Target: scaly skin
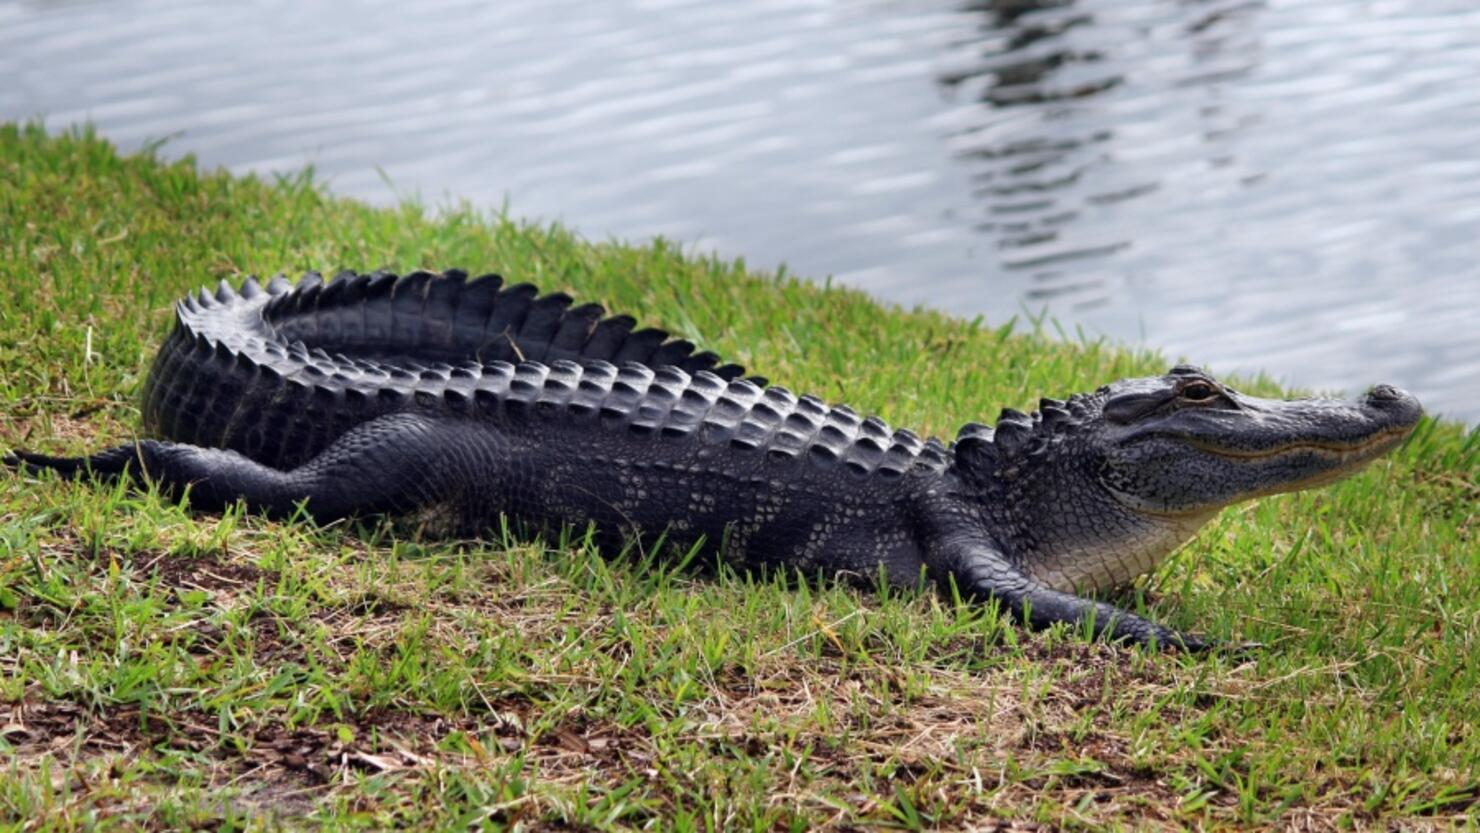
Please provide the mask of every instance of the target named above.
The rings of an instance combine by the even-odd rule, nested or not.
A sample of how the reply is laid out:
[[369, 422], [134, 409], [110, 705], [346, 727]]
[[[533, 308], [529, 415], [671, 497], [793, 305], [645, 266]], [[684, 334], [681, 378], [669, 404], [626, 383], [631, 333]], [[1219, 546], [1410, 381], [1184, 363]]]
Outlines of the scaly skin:
[[145, 390], [145, 425], [160, 436], [79, 459], [16, 452], [8, 465], [72, 476], [142, 476], [188, 495], [192, 506], [213, 511], [238, 501], [280, 518], [304, 507], [319, 522], [376, 514], [415, 516], [452, 535], [478, 534], [509, 518], [529, 527], [594, 526], [605, 544], [698, 543], [740, 565], [777, 565], [811, 574], [843, 574], [910, 587], [925, 578], [982, 600], [993, 598], [1029, 624], [1076, 623], [1110, 639], [1195, 649], [1207, 643], [1076, 593], [1111, 588], [1153, 568], [1223, 507], [1249, 498], [1318, 485], [1349, 475], [1404, 440], [1422, 414], [1416, 399], [1382, 384], [1357, 401], [1260, 399], [1245, 396], [1192, 367], [1178, 366], [1162, 377], [1122, 380], [1066, 401], [1045, 400], [1033, 415], [1004, 410], [995, 428], [968, 423], [950, 446], [892, 429], [879, 419], [740, 377], [744, 370], [619, 317], [491, 278], [468, 282], [465, 275], [358, 276], [346, 273], [325, 286], [312, 274], [296, 290], [279, 278], [264, 290], [254, 282], [181, 302], [177, 329], [162, 349]]

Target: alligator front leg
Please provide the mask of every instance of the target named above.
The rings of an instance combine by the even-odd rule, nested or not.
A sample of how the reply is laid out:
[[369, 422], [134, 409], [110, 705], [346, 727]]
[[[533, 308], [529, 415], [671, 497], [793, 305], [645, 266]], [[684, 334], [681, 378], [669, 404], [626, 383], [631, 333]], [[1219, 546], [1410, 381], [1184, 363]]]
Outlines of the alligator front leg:
[[1052, 589], [1026, 574], [990, 545], [975, 541], [956, 543], [943, 547], [939, 559], [964, 595], [980, 601], [994, 598], [1019, 621], [1039, 630], [1061, 622], [1080, 627], [1088, 624], [1096, 637], [1142, 645], [1200, 651], [1214, 647], [1209, 641], [1156, 623], [1106, 603], [1090, 600]]
[[293, 515], [301, 504], [319, 524], [357, 515], [404, 514], [448, 505], [475, 482], [475, 469], [486, 469], [499, 450], [493, 432], [471, 432], [456, 421], [403, 412], [376, 419], [351, 429], [314, 459], [291, 471], [280, 471], [255, 462], [233, 451], [151, 440], [122, 445], [89, 457], [55, 457], [20, 451], [4, 458], [5, 465], [24, 471], [53, 470], [66, 477], [109, 479], [124, 477], [153, 482], [172, 494], [186, 495], [192, 508], [215, 512], [241, 500], [251, 509], [279, 519]]

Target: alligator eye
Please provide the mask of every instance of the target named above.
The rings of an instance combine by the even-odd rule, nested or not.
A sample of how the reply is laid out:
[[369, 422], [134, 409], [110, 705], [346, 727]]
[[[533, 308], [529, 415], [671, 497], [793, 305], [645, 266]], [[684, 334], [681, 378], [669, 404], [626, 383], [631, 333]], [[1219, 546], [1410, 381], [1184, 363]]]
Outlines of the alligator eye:
[[1191, 401], [1205, 401], [1211, 399], [1216, 396], [1218, 392], [1216, 387], [1209, 383], [1205, 382], [1195, 382], [1185, 386], [1181, 391], [1180, 395], [1183, 399]]

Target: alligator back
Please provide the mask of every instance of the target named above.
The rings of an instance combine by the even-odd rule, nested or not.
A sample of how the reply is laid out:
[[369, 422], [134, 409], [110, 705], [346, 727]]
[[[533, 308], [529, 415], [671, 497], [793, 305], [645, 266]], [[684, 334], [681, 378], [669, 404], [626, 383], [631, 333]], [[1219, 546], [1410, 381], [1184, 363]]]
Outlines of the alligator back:
[[441, 391], [450, 372], [501, 362], [635, 362], [654, 368], [674, 366], [688, 373], [706, 370], [727, 381], [743, 375], [744, 369], [654, 328], [638, 329], [630, 315], [608, 316], [599, 304], [576, 305], [563, 293], [540, 294], [530, 283], [506, 285], [498, 274], [469, 279], [463, 271], [419, 272], [409, 274], [341, 272], [326, 284], [318, 273], [308, 272], [296, 286], [279, 275], [264, 287], [250, 276], [238, 291], [223, 281], [214, 294], [204, 291], [177, 304], [177, 326], [159, 351], [143, 391], [144, 430], [167, 440], [234, 450], [276, 469], [292, 468], [312, 458], [351, 427], [384, 414], [417, 406], [418, 394]]

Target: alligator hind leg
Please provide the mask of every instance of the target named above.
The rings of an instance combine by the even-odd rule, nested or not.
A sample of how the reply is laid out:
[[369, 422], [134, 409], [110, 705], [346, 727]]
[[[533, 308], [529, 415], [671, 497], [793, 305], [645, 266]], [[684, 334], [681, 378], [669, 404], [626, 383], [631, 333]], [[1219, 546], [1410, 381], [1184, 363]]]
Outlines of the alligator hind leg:
[[250, 509], [280, 518], [294, 514], [301, 503], [316, 521], [324, 523], [355, 515], [400, 514], [446, 509], [455, 520], [466, 505], [466, 493], [506, 456], [507, 443], [485, 425], [470, 431], [463, 420], [404, 413], [378, 418], [353, 428], [310, 461], [290, 471], [280, 471], [255, 462], [233, 451], [151, 440], [120, 446], [88, 457], [64, 458], [17, 451], [3, 462], [22, 471], [53, 470], [66, 477], [111, 479], [122, 476], [151, 481], [175, 494], [187, 494], [191, 508], [213, 511], [243, 500]]

